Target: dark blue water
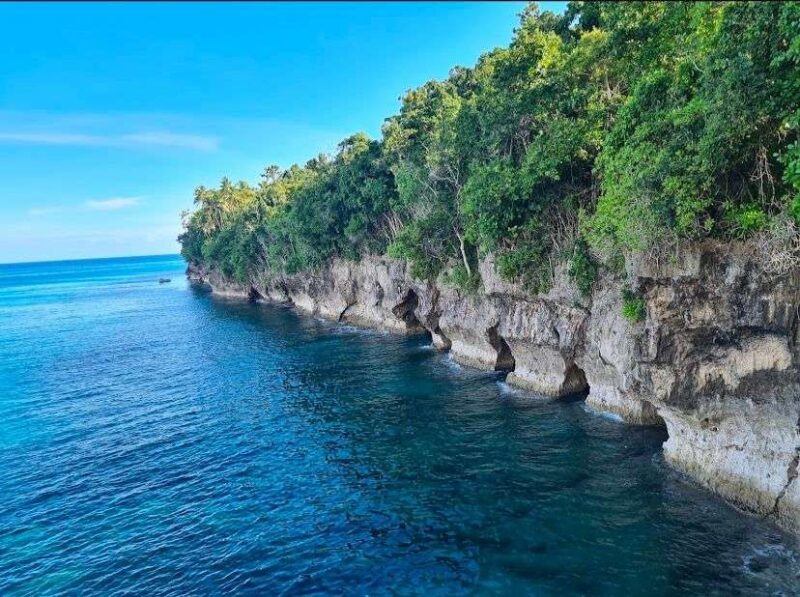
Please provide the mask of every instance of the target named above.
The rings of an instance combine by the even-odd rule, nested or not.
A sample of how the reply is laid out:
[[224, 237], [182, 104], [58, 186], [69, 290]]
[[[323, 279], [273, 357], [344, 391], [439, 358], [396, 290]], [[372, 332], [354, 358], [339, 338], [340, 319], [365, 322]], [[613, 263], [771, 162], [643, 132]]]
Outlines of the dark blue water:
[[651, 595], [678, 594], [794, 594], [800, 591], [800, 560], [796, 543], [767, 524], [734, 511], [669, 471], [660, 460], [663, 431], [630, 427], [586, 412], [581, 402], [548, 402], [510, 391], [493, 375], [462, 369], [427, 347], [425, 338], [409, 339], [332, 325], [283, 308], [219, 301], [186, 285], [176, 256], [0, 266], [0, 594], [160, 594], [455, 593]]

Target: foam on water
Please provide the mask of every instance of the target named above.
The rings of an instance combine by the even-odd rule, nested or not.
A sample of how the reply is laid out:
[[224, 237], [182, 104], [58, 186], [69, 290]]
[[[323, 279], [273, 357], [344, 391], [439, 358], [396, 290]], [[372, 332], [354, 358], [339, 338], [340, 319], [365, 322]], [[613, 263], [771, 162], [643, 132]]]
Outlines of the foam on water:
[[448, 352], [443, 355], [442, 359], [442, 363], [449, 368], [454, 371], [459, 372], [468, 372], [467, 368], [456, 360], [451, 352]]
[[625, 423], [624, 418], [617, 414], [605, 411], [598, 410], [593, 408], [589, 405], [585, 403], [582, 403], [582, 407], [584, 411], [592, 415], [600, 417], [619, 423]]
[[[743, 557], [742, 570], [751, 580], [753, 586], [766, 590], [771, 589], [775, 594], [786, 595], [800, 593], [800, 557], [795, 549], [791, 549], [782, 543], [772, 543], [753, 548], [751, 553]], [[790, 593], [785, 588], [793, 586], [795, 590]]]

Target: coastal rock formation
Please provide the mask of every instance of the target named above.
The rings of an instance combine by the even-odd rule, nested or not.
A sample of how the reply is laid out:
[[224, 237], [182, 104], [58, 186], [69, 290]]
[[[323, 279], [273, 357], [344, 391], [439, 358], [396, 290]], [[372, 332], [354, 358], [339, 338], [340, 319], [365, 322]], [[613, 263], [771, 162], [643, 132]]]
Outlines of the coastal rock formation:
[[669, 437], [663, 448], [666, 461], [741, 508], [771, 518], [790, 531], [800, 531], [800, 273], [775, 278], [761, 272], [758, 256], [743, 245], [705, 243], [691, 246], [668, 264], [630, 262], [627, 279], [633, 291], [646, 302], [644, 321], [631, 321], [622, 316], [622, 280], [607, 275], [598, 280], [591, 297], [582, 300], [563, 269], [556, 269], [552, 290], [535, 297], [497, 277], [490, 257], [480, 264], [483, 290], [470, 294], [442, 284], [413, 280], [402, 261], [370, 256], [356, 263], [337, 260], [316, 274], [261, 277], [239, 285], [194, 263], [187, 274], [222, 295], [290, 303], [303, 311], [340, 321], [406, 333], [429, 332], [436, 347], [451, 351], [454, 360], [482, 369], [507, 371], [507, 382], [551, 398], [587, 392], [586, 404], [594, 410], [612, 413], [631, 424], [666, 425]]

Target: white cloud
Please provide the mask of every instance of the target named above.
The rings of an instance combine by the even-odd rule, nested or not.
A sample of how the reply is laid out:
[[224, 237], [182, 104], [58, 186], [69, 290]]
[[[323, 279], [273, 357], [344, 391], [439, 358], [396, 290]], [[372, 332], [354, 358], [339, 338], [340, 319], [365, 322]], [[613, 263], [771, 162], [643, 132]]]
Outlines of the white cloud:
[[85, 206], [92, 210], [107, 211], [116, 210], [137, 205], [140, 200], [138, 197], [116, 197], [102, 200], [90, 200], [85, 203]]
[[136, 144], [176, 147], [205, 151], [215, 150], [217, 147], [217, 139], [212, 137], [196, 135], [180, 134], [155, 131], [124, 135], [120, 139]]
[[78, 205], [70, 205], [39, 207], [34, 207], [27, 210], [28, 217], [42, 217], [59, 213], [74, 213], [84, 211], [113, 211], [135, 206], [141, 203], [142, 197], [137, 196], [133, 197], [127, 197], [120, 196], [103, 199], [90, 200]]
[[102, 144], [102, 137], [98, 137], [93, 135], [62, 133], [15, 132], [0, 132], [0, 141], [35, 144], [54, 145], [98, 145]]
[[27, 211], [28, 215], [35, 217], [44, 216], [62, 211], [62, 208], [58, 207], [45, 207], [43, 208], [32, 208]]
[[0, 131], [0, 142], [19, 143], [42, 145], [83, 146], [130, 148], [157, 147], [168, 147], [201, 151], [212, 151], [217, 149], [218, 141], [215, 137], [199, 135], [174, 133], [167, 131], [150, 131], [112, 135], [105, 135], [56, 132], [36, 132]]

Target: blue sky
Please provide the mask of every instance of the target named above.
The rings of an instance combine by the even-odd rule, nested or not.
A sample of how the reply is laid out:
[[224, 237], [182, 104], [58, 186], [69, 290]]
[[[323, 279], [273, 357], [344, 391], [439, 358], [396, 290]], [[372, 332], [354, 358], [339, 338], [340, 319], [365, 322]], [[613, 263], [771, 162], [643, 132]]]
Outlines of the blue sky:
[[[509, 42], [524, 3], [268, 4], [0, 4], [0, 200], [0, 263], [177, 252], [180, 211], [190, 208], [194, 186], [215, 184], [223, 175], [255, 182], [264, 165], [303, 162], [321, 151], [331, 151], [340, 139], [359, 130], [378, 137], [382, 120], [397, 110], [401, 93], [434, 78], [443, 78], [455, 64], [471, 65], [482, 52]], [[564, 3], [541, 3], [550, 10], [563, 10]]]

